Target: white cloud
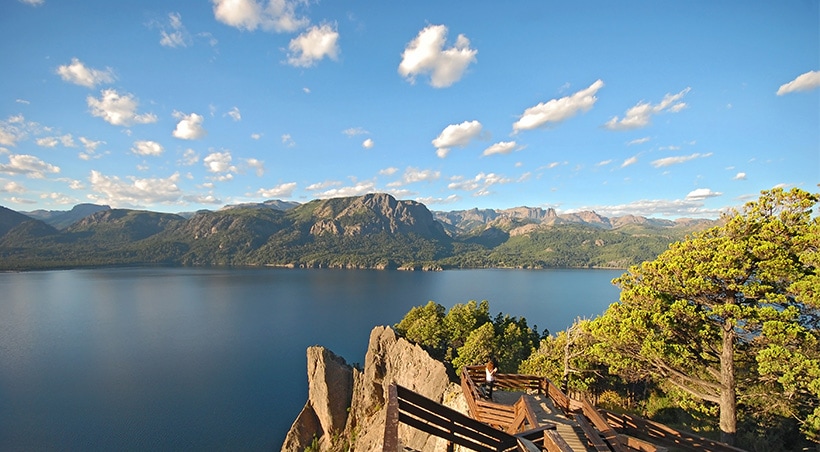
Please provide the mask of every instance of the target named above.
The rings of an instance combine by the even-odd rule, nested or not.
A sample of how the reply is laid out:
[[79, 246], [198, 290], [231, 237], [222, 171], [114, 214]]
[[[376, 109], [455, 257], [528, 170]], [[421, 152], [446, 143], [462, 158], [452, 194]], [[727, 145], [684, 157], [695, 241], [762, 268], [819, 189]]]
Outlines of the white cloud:
[[253, 133], [249, 136], [254, 140], [258, 140], [261, 139], [262, 135], [261, 133]]
[[820, 87], [820, 71], [810, 71], [800, 75], [793, 80], [780, 86], [777, 92], [778, 96], [794, 92], [811, 90]]
[[199, 162], [199, 156], [197, 152], [190, 148], [184, 151], [182, 159], [181, 164], [185, 166], [191, 166]]
[[615, 205], [605, 205], [583, 206], [571, 211], [594, 211], [601, 215], [609, 217], [615, 217], [627, 215], [639, 215], [649, 217], [665, 216], [678, 217], [693, 217], [716, 218], [721, 214], [718, 210], [709, 210], [703, 208], [703, 200], [692, 199], [674, 200], [654, 199], [656, 200], [639, 200], [625, 204]]
[[97, 193], [90, 196], [95, 202], [115, 206], [145, 206], [158, 203], [166, 204], [178, 202], [183, 193], [177, 185], [180, 177], [178, 172], [166, 178], [142, 178], [128, 177], [126, 182], [117, 176], [107, 176], [93, 169], [89, 178], [91, 190]]
[[262, 177], [265, 173], [265, 169], [264, 162], [260, 160], [253, 158], [249, 158], [244, 161], [247, 166], [255, 170], [255, 172], [258, 177]]
[[428, 169], [424, 170], [412, 167], [408, 167], [403, 174], [402, 179], [403, 184], [406, 184], [420, 182], [429, 182], [438, 180], [440, 177], [440, 172]]
[[214, 5], [213, 9], [215, 17], [218, 21], [237, 28], [251, 31], [261, 28], [266, 31], [285, 32], [293, 32], [306, 26], [309, 22], [308, 18], [298, 16], [295, 11], [298, 5], [308, 3], [300, 0], [269, 0], [266, 4], [258, 0], [212, 0]]
[[93, 116], [99, 117], [113, 125], [125, 126], [129, 126], [133, 124], [142, 124], [153, 123], [157, 121], [157, 117], [153, 113], [141, 114], [137, 114], [138, 101], [132, 95], [127, 93], [122, 95], [113, 89], [101, 90], [101, 97], [97, 99], [91, 96], [87, 96], [87, 103]]
[[71, 64], [59, 66], [56, 71], [64, 81], [87, 87], [92, 88], [99, 84], [112, 83], [115, 79], [113, 72], [110, 68], [103, 70], [88, 68], [77, 58], [72, 58]]
[[640, 144], [643, 144], [650, 141], [651, 139], [648, 137], [645, 137], [637, 139], [631, 141], [627, 143], [628, 146]]
[[8, 156], [9, 160], [9, 164], [0, 164], [0, 173], [5, 173], [15, 175], [24, 175], [30, 178], [37, 179], [43, 179], [47, 173], [55, 174], [60, 172], [60, 168], [56, 166], [47, 163], [35, 156], [23, 154], [12, 154]]
[[686, 156], [676, 156], [663, 158], [652, 161], [651, 164], [653, 167], [658, 168], [684, 163], [688, 161], [693, 160], [699, 158], [704, 158], [709, 157], [713, 154], [711, 153], [702, 154], [698, 153], [694, 153]]
[[95, 153], [99, 146], [106, 143], [103, 141], [97, 141], [89, 139], [85, 137], [78, 137], [83, 146], [85, 151], [79, 153], [79, 157], [83, 160], [89, 160], [93, 158], [98, 158], [101, 156]]
[[621, 164], [621, 168], [626, 168], [624, 167], [630, 166], [638, 162], [638, 158], [637, 156], [633, 156], [623, 160], [625, 161]]
[[353, 128], [349, 128], [342, 131], [342, 133], [349, 137], [353, 137], [359, 135], [368, 134], [370, 133], [366, 130], [360, 127], [355, 127]]
[[59, 144], [61, 144], [65, 147], [76, 147], [76, 145], [71, 134], [66, 134], [61, 136], [44, 137], [36, 139], [36, 143], [38, 146], [51, 148], [55, 147]]
[[569, 96], [551, 100], [526, 109], [520, 118], [513, 125], [514, 133], [524, 130], [532, 130], [561, 122], [581, 112], [585, 112], [591, 109], [597, 101], [596, 92], [604, 86], [604, 82], [599, 79], [592, 84], [587, 88], [579, 91]]
[[366, 149], [370, 149], [374, 147], [375, 143], [373, 142], [375, 141], [370, 138], [366, 138], [362, 143], [362, 147]]
[[203, 138], [207, 134], [206, 130], [202, 127], [204, 116], [193, 113], [187, 115], [176, 110], [173, 114], [174, 118], [180, 119], [173, 132], [173, 136], [180, 139], [191, 140]]
[[44, 4], [45, 4], [45, 0], [18, 0], [22, 3], [33, 6], [40, 6]]
[[640, 128], [647, 126], [650, 122], [652, 116], [666, 111], [673, 112], [678, 112], [686, 108], [687, 104], [680, 101], [691, 89], [688, 87], [677, 94], [666, 94], [661, 102], [655, 105], [650, 104], [642, 101], [633, 107], [627, 110], [624, 117], [621, 119], [616, 116], [610, 119], [605, 125], [606, 128], [613, 130], [626, 130]]
[[13, 181], [9, 181], [0, 188], [0, 192], [9, 193], [25, 193], [27, 190], [23, 185]]
[[402, 60], [398, 69], [398, 73], [414, 84], [416, 75], [430, 74], [430, 84], [437, 88], [447, 87], [460, 80], [470, 63], [476, 61], [477, 50], [470, 48], [470, 41], [463, 35], [459, 35], [454, 46], [444, 50], [448, 28], [443, 25], [430, 25], [420, 31], [416, 38], [408, 44], [402, 55]]
[[472, 140], [480, 135], [483, 127], [479, 121], [474, 120], [472, 121], [465, 121], [459, 124], [448, 125], [441, 133], [438, 137], [432, 140], [432, 144], [437, 148], [437, 156], [444, 159], [448, 154], [451, 148], [455, 146], [464, 147]]
[[338, 43], [339, 33], [332, 27], [327, 24], [320, 26], [313, 26], [289, 42], [288, 64], [298, 67], [311, 67], [324, 57], [328, 57], [333, 60], [337, 59], [339, 51]]
[[340, 186], [343, 184], [338, 181], [324, 181], [308, 185], [305, 189], [308, 191], [312, 191], [323, 190], [329, 187]]
[[744, 172], [739, 172], [734, 176], [733, 180], [746, 180], [747, 176], [748, 175]]
[[235, 121], [240, 121], [241, 119], [241, 114], [238, 108], [234, 106], [227, 114], [229, 116]]
[[440, 205], [445, 204], [452, 204], [457, 202], [461, 200], [461, 197], [455, 194], [452, 194], [445, 198], [423, 197], [415, 199], [419, 202], [424, 204], [428, 206], [436, 204]]
[[284, 183], [268, 189], [259, 189], [256, 193], [257, 196], [270, 199], [271, 198], [288, 198], [292, 197], [293, 191], [297, 188], [297, 183], [293, 182]]
[[168, 26], [161, 25], [162, 29], [160, 31], [160, 43], [162, 46], [174, 48], [181, 47], [187, 47], [190, 43], [191, 39], [189, 34], [182, 23], [181, 17], [180, 13], [172, 12], [168, 14]]
[[281, 142], [288, 147], [295, 147], [296, 143], [295, 142], [290, 134], [283, 134], [281, 137]]
[[485, 173], [481, 172], [472, 179], [468, 179], [466, 180], [460, 177], [453, 177], [448, 185], [449, 189], [457, 190], [472, 191], [474, 196], [485, 196], [491, 194], [490, 187], [494, 185], [513, 182], [513, 180], [493, 173]]
[[614, 161], [611, 159], [607, 159], [609, 160], [604, 160], [597, 163], [596, 166], [606, 166], [612, 163]]
[[154, 141], [146, 140], [140, 141], [135, 141], [131, 151], [135, 154], [143, 156], [161, 156], [164, 150], [162, 146], [158, 143]]
[[495, 154], [508, 154], [514, 151], [521, 149], [515, 141], [508, 141], [504, 142], [499, 142], [494, 144], [487, 148], [483, 151], [482, 155], [487, 156]]
[[706, 188], [700, 188], [695, 190], [694, 190], [687, 194], [686, 200], [691, 200], [698, 201], [713, 197], [717, 197], [723, 194], [720, 192], [714, 192], [710, 189]]
[[369, 181], [359, 182], [351, 186], [347, 186], [328, 190], [324, 192], [317, 194], [317, 198], [323, 199], [341, 197], [359, 196], [377, 191], [374, 183]]
[[227, 152], [214, 152], [206, 156], [203, 161], [208, 171], [214, 173], [221, 173], [236, 172], [236, 167], [231, 165], [232, 157], [230, 152], [226, 151]]
[[390, 176], [398, 172], [399, 170], [398, 168], [394, 167], [389, 167], [384, 169], [383, 169], [378, 172], [379, 175]]

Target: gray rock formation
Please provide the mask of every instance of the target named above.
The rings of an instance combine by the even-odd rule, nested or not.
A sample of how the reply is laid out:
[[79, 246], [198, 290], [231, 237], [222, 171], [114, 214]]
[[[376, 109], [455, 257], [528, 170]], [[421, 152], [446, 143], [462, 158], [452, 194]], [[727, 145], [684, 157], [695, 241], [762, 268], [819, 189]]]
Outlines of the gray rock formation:
[[[343, 450], [346, 446], [352, 451], [381, 451], [385, 420], [386, 388], [392, 381], [462, 412], [466, 412], [466, 404], [457, 384], [451, 382], [444, 364], [432, 358], [421, 347], [397, 336], [390, 327], [377, 327], [372, 330], [363, 371], [355, 370], [321, 346], [308, 348], [309, 397], [305, 407], [294, 422], [282, 448], [283, 451], [303, 451], [316, 437], [319, 450], [328, 451]], [[444, 441], [401, 424], [399, 434], [403, 446], [420, 451], [444, 450]], [[339, 378], [348, 370], [353, 379]]]

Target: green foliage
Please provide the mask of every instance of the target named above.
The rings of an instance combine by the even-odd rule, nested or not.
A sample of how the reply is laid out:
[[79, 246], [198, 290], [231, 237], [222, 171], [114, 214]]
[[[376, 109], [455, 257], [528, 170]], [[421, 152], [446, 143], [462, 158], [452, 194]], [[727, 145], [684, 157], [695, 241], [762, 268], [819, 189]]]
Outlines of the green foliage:
[[479, 303], [471, 300], [465, 304], [455, 304], [446, 314], [444, 307], [432, 301], [425, 306], [412, 308], [394, 328], [402, 336], [427, 348], [434, 357], [450, 362], [456, 370], [464, 366], [482, 364], [491, 359], [496, 360], [501, 372], [514, 372], [521, 361], [527, 358], [538, 343], [539, 335], [527, 326], [526, 319], [499, 314], [494, 319], [489, 316], [489, 304], [486, 300]]
[[[761, 198], [725, 219], [725, 224], [697, 234], [673, 245], [656, 259], [633, 267], [614, 282], [622, 288], [620, 301], [588, 325], [588, 331], [599, 340], [593, 350], [601, 361], [608, 364], [610, 371], [630, 380], [657, 378], [672, 384], [704, 404], [719, 404], [723, 439], [730, 442], [736, 430], [737, 396], [745, 400], [741, 408], [775, 406], [787, 396], [790, 401], [785, 412], [798, 417], [808, 437], [816, 440], [817, 391], [820, 381], [816, 372], [818, 354], [816, 344], [818, 311], [817, 294], [816, 222], [809, 218], [818, 197], [797, 189], [788, 192], [777, 189], [762, 193]], [[762, 378], [777, 382], [779, 391], [768, 393], [749, 393]]]

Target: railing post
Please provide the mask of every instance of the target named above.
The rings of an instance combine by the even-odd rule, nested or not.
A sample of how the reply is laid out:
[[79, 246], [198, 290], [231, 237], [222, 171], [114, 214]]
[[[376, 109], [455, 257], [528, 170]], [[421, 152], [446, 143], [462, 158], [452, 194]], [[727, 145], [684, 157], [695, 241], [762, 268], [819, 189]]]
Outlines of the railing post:
[[385, 427], [383, 442], [383, 451], [388, 452], [398, 452], [399, 448], [398, 425], [399, 427], [399, 412], [397, 388], [395, 381], [389, 385], [388, 388]]

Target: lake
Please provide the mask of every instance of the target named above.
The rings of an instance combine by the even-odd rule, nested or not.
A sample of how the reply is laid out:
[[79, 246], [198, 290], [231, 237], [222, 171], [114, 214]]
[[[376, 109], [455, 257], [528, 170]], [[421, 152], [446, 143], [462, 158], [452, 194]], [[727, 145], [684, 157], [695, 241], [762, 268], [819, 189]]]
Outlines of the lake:
[[575, 318], [596, 316], [618, 299], [619, 290], [610, 283], [622, 270], [506, 270], [492, 269], [425, 272], [339, 270], [168, 268], [111, 268], [0, 274], [0, 450], [154, 450], [205, 449], [280, 450], [285, 434], [307, 399], [306, 347], [321, 344], [352, 363], [363, 363], [370, 331], [375, 325], [394, 325], [412, 308], [432, 300], [447, 307], [472, 300], [489, 300], [491, 316], [500, 312], [526, 318], [529, 325], [555, 332], [567, 328]]

